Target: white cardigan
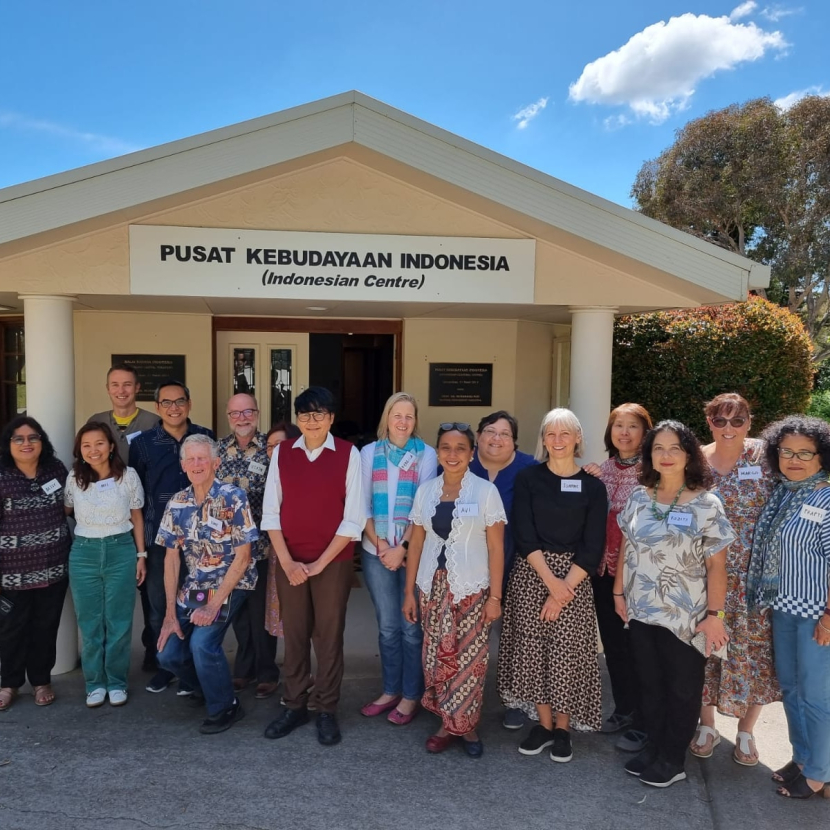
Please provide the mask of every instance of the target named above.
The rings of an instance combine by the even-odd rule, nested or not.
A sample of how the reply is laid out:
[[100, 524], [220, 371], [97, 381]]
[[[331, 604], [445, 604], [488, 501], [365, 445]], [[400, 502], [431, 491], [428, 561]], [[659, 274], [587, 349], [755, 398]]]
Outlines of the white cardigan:
[[[475, 475], [468, 470], [463, 477], [458, 499], [454, 502], [452, 528], [446, 543], [447, 578], [455, 603], [490, 586], [488, 549], [486, 539], [486, 527], [507, 520], [501, 498], [495, 485]], [[424, 593], [429, 595], [441, 548], [446, 542], [432, 530], [432, 520], [441, 497], [444, 481], [442, 474], [418, 487], [409, 520], [426, 529], [426, 537], [415, 582]], [[476, 505], [477, 515], [459, 516], [459, 506]]]

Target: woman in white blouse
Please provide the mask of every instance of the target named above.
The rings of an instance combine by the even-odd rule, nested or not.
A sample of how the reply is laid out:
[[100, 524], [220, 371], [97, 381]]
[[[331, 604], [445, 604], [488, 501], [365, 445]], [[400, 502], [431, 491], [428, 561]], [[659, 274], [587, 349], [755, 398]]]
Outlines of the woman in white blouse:
[[145, 559], [142, 509], [144, 502], [144, 493], [137, 473], [121, 461], [112, 432], [107, 424], [92, 421], [83, 426], [76, 436], [73, 452], [75, 461], [67, 481], [64, 498], [67, 514], [74, 511], [76, 522], [75, 537], [69, 557], [70, 584], [82, 638], [81, 658], [87, 693], [86, 704], [91, 708], [103, 705], [108, 695], [112, 706], [126, 704], [135, 590], [145, 578]]
[[488, 645], [490, 624], [501, 616], [501, 591], [504, 563], [503, 531], [507, 521], [500, 495], [494, 485], [468, 471], [474, 450], [474, 434], [467, 423], [446, 423], [439, 426], [437, 455], [444, 472], [418, 489], [411, 514], [413, 529], [407, 561], [404, 615], [412, 624], [418, 620], [417, 584], [424, 637], [423, 660], [426, 690], [421, 701], [424, 708], [440, 716], [442, 727], [425, 742], [430, 753], [442, 752], [461, 735], [464, 749], [470, 757], [480, 757], [484, 749], [476, 731], [480, 719], [485, 678], [489, 657]]

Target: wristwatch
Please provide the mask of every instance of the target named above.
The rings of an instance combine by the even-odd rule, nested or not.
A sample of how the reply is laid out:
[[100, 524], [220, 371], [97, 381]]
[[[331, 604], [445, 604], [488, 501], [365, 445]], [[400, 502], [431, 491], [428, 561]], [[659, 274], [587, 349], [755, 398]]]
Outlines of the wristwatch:
[[409, 545], [410, 544], [408, 540], [405, 540], [401, 542], [401, 547], [406, 551], [408, 551]]
[[716, 617], [721, 620], [725, 619], [725, 610], [712, 611], [714, 610], [710, 610], [706, 613], [710, 616]]

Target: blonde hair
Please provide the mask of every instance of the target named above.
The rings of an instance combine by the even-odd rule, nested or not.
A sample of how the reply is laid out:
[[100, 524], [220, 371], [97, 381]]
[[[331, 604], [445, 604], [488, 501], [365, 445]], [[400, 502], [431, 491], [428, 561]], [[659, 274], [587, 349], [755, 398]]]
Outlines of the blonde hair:
[[571, 410], [560, 407], [549, 411], [543, 418], [540, 429], [535, 456], [537, 461], [544, 462], [548, 460], [549, 454], [544, 444], [545, 433], [552, 426], [562, 426], [575, 432], [578, 436], [574, 454], [574, 458], [580, 458], [582, 454], [583, 431], [580, 422]]
[[378, 426], [377, 433], [378, 440], [386, 440], [389, 436], [388, 421], [391, 410], [397, 403], [404, 402], [410, 403], [414, 407], [415, 425], [412, 435], [415, 437], [420, 437], [418, 431], [418, 407], [416, 399], [411, 395], [405, 392], [397, 392], [390, 396], [386, 402], [381, 415]]

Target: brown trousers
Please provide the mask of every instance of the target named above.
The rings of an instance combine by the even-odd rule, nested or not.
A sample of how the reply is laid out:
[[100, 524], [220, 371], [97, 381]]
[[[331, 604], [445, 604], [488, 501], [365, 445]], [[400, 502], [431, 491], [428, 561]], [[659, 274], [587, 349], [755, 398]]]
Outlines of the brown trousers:
[[[275, 571], [277, 591], [283, 624], [284, 650], [283, 676], [285, 705], [290, 709], [301, 709], [307, 706], [310, 700], [319, 712], [336, 713], [344, 669], [343, 642], [347, 604], [353, 578], [353, 562], [349, 560], [330, 563], [321, 574], [311, 577], [301, 585], [292, 587], [279, 564]], [[309, 690], [312, 682], [310, 650], [312, 643], [317, 661], [317, 670], [314, 680], [314, 690], [310, 697]]]

